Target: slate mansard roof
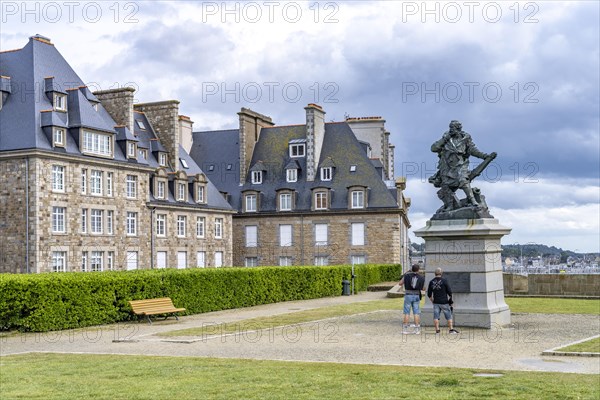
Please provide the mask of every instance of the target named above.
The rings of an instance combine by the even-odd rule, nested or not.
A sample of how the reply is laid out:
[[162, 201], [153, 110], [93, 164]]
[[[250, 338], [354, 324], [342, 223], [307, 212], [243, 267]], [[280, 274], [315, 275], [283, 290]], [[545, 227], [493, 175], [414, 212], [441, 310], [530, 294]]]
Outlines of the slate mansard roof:
[[[348, 124], [344, 122], [325, 123], [325, 133], [319, 162], [315, 180], [311, 182], [306, 179], [307, 168], [306, 157], [289, 157], [289, 143], [303, 143], [306, 138], [306, 125], [301, 125], [268, 127], [261, 130], [260, 137], [254, 149], [249, 170], [262, 163], [264, 170], [263, 182], [259, 184], [252, 184], [249, 173], [243, 185], [239, 185], [239, 129], [194, 133], [194, 143], [191, 154], [194, 159], [202, 161], [202, 165], [207, 175], [222, 192], [226, 192], [230, 195], [230, 202], [235, 209], [242, 210], [242, 192], [254, 190], [261, 193], [259, 212], [275, 212], [277, 191], [284, 189], [294, 191], [296, 195], [295, 212], [311, 211], [312, 190], [318, 188], [331, 188], [331, 201], [330, 210], [348, 210], [348, 188], [353, 187], [368, 187], [368, 210], [385, 209], [398, 209], [395, 192], [387, 187], [380, 172], [368, 157], [363, 145], [359, 142]], [[330, 166], [334, 168], [332, 181], [321, 181], [319, 170], [322, 166]], [[287, 182], [286, 169], [295, 166], [299, 168], [297, 182]], [[233, 171], [226, 170], [227, 164], [233, 164]], [[206, 169], [212, 165], [214, 170]]]
[[[94, 157], [82, 154], [73, 136], [78, 128], [86, 128], [97, 131], [115, 134], [115, 141], [126, 140], [135, 141], [140, 149], [148, 149], [148, 155], [146, 160], [138, 154], [136, 159], [127, 159], [123, 149], [116, 142], [113, 151], [115, 164], [134, 164], [143, 167], [158, 168], [157, 151], [167, 152], [144, 113], [134, 112], [134, 132], [123, 126], [119, 126], [58, 51], [47, 39], [35, 36], [31, 38], [27, 45], [18, 50], [0, 52], [0, 76], [2, 76], [2, 91], [10, 82], [10, 92], [0, 111], [0, 151], [32, 150], [36, 149], [78, 156], [92, 160]], [[67, 128], [70, 132], [66, 136], [65, 148], [54, 148], [49, 137], [44, 133], [43, 126], [55, 126]], [[225, 200], [214, 185], [209, 180], [207, 187], [208, 208], [232, 210], [230, 206]], [[186, 161], [188, 167], [177, 166], [176, 170], [184, 170], [190, 180], [203, 171], [180, 145], [179, 154], [181, 159]], [[67, 95], [67, 112], [53, 111], [53, 103], [46, 91], [52, 91]], [[183, 204], [174, 200], [172, 193], [169, 193], [169, 201], [155, 200], [151, 195], [151, 201], [158, 203], [166, 203]], [[191, 205], [195, 204], [190, 192], [190, 201], [182, 203]], [[141, 122], [146, 129], [140, 129], [137, 121]], [[165, 172], [175, 172], [173, 168], [168, 167]]]

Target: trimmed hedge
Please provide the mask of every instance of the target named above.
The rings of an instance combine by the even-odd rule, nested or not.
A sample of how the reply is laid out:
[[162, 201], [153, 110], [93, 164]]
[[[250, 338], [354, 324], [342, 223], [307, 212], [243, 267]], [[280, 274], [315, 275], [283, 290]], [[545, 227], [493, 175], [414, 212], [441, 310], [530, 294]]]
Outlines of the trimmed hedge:
[[[133, 319], [128, 301], [161, 297], [171, 297], [176, 307], [186, 307], [186, 315], [279, 302], [342, 295], [342, 279], [351, 279], [351, 266], [229, 268], [209, 269], [120, 271], [96, 273], [61, 273], [26, 275], [14, 274], [0, 274], [0, 330], [45, 331], [76, 328], [125, 321]], [[401, 265], [360, 265], [355, 267], [355, 291], [365, 291], [369, 284], [400, 279]]]

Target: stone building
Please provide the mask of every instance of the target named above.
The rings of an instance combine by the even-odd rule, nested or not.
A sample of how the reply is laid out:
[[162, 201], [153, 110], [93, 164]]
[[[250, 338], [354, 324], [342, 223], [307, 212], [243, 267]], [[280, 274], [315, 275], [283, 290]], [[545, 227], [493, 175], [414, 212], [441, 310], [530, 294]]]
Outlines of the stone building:
[[232, 216], [235, 212], [203, 171], [189, 154], [192, 138], [192, 121], [179, 113], [179, 101], [169, 101], [134, 105], [134, 89], [128, 88], [91, 92], [47, 38], [35, 35], [23, 49], [0, 52], [0, 272], [26, 273], [31, 272], [121, 270], [171, 267], [176, 268], [226, 266], [232, 264]]
[[325, 123], [325, 110], [315, 104], [309, 104], [305, 109], [306, 123], [289, 126], [276, 126], [269, 117], [244, 108], [239, 113], [239, 129], [193, 133], [191, 155], [237, 211], [233, 218], [233, 264], [240, 266], [273, 265], [318, 265], [352, 263], [402, 263], [408, 266], [408, 210], [411, 200], [403, 196], [406, 179], [393, 177], [393, 147], [389, 142], [389, 135], [380, 117], [351, 119], [335, 123]]

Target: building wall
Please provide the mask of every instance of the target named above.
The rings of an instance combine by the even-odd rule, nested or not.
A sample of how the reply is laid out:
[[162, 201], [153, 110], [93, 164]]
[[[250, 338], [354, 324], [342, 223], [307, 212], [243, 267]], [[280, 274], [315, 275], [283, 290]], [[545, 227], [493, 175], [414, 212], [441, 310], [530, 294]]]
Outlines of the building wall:
[[[400, 249], [400, 218], [398, 212], [363, 213], [291, 215], [255, 215], [238, 215], [233, 218], [235, 266], [244, 266], [246, 257], [258, 257], [258, 265], [280, 265], [280, 257], [292, 257], [294, 265], [313, 265], [317, 256], [328, 256], [328, 264], [347, 264], [351, 262], [351, 256], [364, 256], [367, 263], [397, 263], [401, 262]], [[353, 246], [351, 242], [351, 223], [365, 223], [365, 244], [361, 246]], [[328, 238], [326, 246], [315, 246], [315, 224], [328, 224]], [[291, 246], [280, 246], [279, 237], [280, 225], [292, 225], [293, 242]], [[258, 226], [258, 245], [254, 247], [246, 247], [246, 226]]]

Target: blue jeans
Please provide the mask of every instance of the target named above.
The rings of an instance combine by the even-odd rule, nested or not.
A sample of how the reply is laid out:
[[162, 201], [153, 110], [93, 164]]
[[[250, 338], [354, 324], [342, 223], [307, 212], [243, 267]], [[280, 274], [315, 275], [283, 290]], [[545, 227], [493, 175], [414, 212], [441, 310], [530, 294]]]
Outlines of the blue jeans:
[[420, 315], [420, 296], [417, 294], [406, 294], [404, 297], [404, 306], [403, 313], [406, 315], [410, 314], [410, 313], [411, 307], [413, 311], [413, 315]]
[[452, 315], [449, 304], [435, 304], [434, 302], [433, 307], [434, 320], [439, 320], [440, 318], [440, 313], [442, 310], [446, 319], [447, 320], [452, 320]]

